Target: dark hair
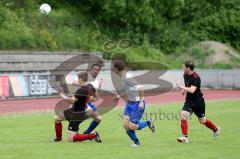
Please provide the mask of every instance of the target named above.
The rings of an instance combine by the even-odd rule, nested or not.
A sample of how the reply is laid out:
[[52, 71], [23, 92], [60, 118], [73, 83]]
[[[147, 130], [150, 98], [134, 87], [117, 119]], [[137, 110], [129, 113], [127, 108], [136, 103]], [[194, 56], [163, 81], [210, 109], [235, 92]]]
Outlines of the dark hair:
[[83, 72], [78, 74], [78, 78], [83, 80], [85, 82], [89, 81], [88, 80], [88, 73], [87, 72]]
[[119, 71], [123, 71], [125, 67], [125, 66], [124, 62], [121, 60], [115, 60], [113, 65], [114, 67], [115, 68]]
[[193, 72], [195, 66], [193, 62], [191, 61], [186, 61], [184, 64], [186, 68], [190, 68]]
[[112, 56], [112, 61], [119, 60], [126, 61], [127, 59], [127, 55], [123, 53], [117, 53]]
[[101, 70], [102, 65], [100, 63], [96, 63], [92, 65], [91, 68], [92, 70], [94, 66], [98, 66]]

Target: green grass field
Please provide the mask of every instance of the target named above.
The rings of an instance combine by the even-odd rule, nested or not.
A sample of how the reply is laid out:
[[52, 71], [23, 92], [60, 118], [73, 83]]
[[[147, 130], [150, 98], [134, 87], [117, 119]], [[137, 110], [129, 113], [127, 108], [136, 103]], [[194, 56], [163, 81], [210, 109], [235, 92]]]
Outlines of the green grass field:
[[[64, 123], [64, 141], [60, 143], [55, 143], [49, 142], [54, 136], [53, 113], [43, 113], [23, 114], [3, 116], [0, 117], [0, 159], [78, 159], [96, 159], [126, 159], [130, 158], [141, 159], [145, 158], [154, 159], [192, 159], [214, 159], [218, 158], [235, 159], [239, 158], [239, 152], [240, 140], [239, 136], [240, 128], [240, 122], [239, 118], [240, 110], [240, 101], [216, 101], [212, 102], [207, 102], [207, 117], [223, 128], [220, 137], [217, 141], [212, 141], [212, 132], [198, 123], [197, 119], [194, 115], [189, 123], [190, 139], [190, 144], [180, 144], [176, 142], [176, 139], [181, 133], [178, 117], [181, 107], [181, 103], [175, 104], [147, 107], [146, 113], [143, 118], [149, 117], [151, 113], [155, 113], [157, 129], [156, 133], [152, 134], [148, 128], [137, 132], [137, 134], [141, 142], [141, 147], [136, 148], [130, 147], [131, 143], [122, 126], [121, 116], [122, 108], [117, 108], [103, 116], [103, 121], [97, 129], [101, 136], [103, 143], [99, 144], [93, 141], [87, 141], [80, 143], [69, 143], [66, 141], [67, 133], [67, 122]], [[80, 130], [84, 130], [89, 122], [89, 120], [80, 126]], [[167, 114], [169, 119], [165, 118], [163, 114], [159, 115], [159, 112]], [[172, 119], [174, 114], [177, 114], [176, 118]]]

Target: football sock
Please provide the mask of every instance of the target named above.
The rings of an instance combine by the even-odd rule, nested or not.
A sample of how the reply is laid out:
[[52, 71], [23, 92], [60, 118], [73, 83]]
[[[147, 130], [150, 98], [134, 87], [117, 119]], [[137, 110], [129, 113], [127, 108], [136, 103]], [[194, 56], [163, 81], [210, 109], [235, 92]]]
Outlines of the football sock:
[[148, 120], [146, 121], [140, 121], [138, 124], [138, 129], [136, 130], [140, 130], [150, 125], [150, 121]]
[[84, 131], [84, 134], [88, 134], [92, 132], [99, 124], [99, 123], [94, 120], [90, 123], [90, 124], [87, 130]]
[[138, 139], [135, 133], [136, 132], [132, 130], [128, 130], [126, 131], [131, 140], [136, 144], [140, 144]]
[[210, 120], [206, 119], [206, 122], [203, 124], [207, 126], [205, 127], [207, 127], [215, 132], [218, 130], [217, 128]]
[[62, 123], [55, 123], [55, 126], [56, 138], [59, 142], [60, 141], [62, 140]]
[[181, 120], [181, 125], [182, 135], [186, 137], [187, 137], [188, 133], [188, 124], [187, 120]]
[[92, 134], [78, 134], [74, 135], [73, 139], [74, 143], [76, 141], [82, 141], [90, 139], [96, 138], [96, 134], [94, 133], [90, 133]]

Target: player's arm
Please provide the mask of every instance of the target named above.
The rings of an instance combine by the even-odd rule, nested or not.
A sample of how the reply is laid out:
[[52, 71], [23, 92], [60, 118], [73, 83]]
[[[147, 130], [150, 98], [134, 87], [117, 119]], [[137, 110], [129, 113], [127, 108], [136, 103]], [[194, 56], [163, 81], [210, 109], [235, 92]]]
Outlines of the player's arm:
[[[113, 99], [115, 102], [118, 102], [118, 101], [120, 98], [125, 96], [125, 91], [122, 90], [122, 91], [119, 91], [116, 93], [116, 96]], [[114, 94], [115, 94], [115, 93]]]
[[79, 81], [73, 81], [72, 84], [74, 86], [79, 86], [81, 85], [77, 82]]
[[143, 104], [144, 96], [144, 89], [142, 85], [138, 85], [140, 86], [137, 86], [140, 100], [140, 105], [139, 106], [140, 108], [144, 108], [144, 102]]
[[175, 84], [181, 89], [187, 92], [192, 94], [196, 91], [197, 87], [192, 85], [193, 86], [187, 87], [184, 86], [178, 82]]
[[74, 104], [77, 100], [74, 96], [70, 97], [65, 96], [63, 93], [60, 93], [60, 97], [65, 101], [70, 104]]
[[103, 81], [102, 77], [99, 81], [98, 86], [96, 90], [98, 93], [98, 95], [101, 94], [101, 90]]
[[100, 97], [98, 93], [99, 92], [97, 92], [93, 93], [93, 94], [90, 98], [89, 102], [94, 102], [98, 100], [99, 98], [100, 100]]
[[185, 94], [186, 91], [182, 89], [180, 90], [182, 91], [180, 91], [182, 95], [186, 95]]
[[67, 97], [67, 96], [63, 94], [63, 90], [61, 89], [60, 89], [58, 91], [60, 97], [65, 101], [70, 104], [74, 104], [77, 100], [74, 96], [72, 97]]

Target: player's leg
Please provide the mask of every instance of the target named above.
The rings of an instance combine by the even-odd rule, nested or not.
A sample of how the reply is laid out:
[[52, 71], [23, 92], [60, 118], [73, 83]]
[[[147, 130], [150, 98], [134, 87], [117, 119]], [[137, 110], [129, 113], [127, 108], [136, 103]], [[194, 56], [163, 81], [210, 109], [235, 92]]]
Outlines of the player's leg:
[[181, 111], [181, 125], [182, 135], [186, 137], [188, 136], [188, 119], [190, 115], [190, 112], [186, 111]]
[[200, 117], [202, 118], [198, 118], [200, 123], [204, 125], [208, 128], [212, 130], [213, 132], [213, 138], [214, 140], [217, 139], [220, 133], [220, 127], [218, 127], [210, 120], [205, 117]]
[[127, 134], [132, 141], [133, 141], [134, 145], [139, 146], [140, 144], [138, 139], [135, 133], [136, 128], [137, 130], [137, 125], [135, 128], [135, 130], [134, 130], [129, 129], [130, 117], [132, 111], [131, 104], [130, 102], [127, 102], [124, 112], [123, 125], [125, 129]]
[[90, 139], [94, 139], [98, 142], [101, 142], [99, 135], [97, 132], [92, 133], [88, 134], [79, 134], [77, 133], [79, 129], [79, 126], [82, 121], [71, 121], [69, 122], [68, 131], [68, 141], [71, 142], [79, 142]]
[[98, 132], [92, 132], [94, 133], [86, 134], [75, 134], [72, 138], [71, 137], [69, 141], [72, 142], [79, 142], [91, 139], [95, 139], [96, 142], [101, 143], [101, 140], [99, 135]]
[[128, 125], [128, 130], [127, 132], [129, 136], [132, 135], [132, 141], [134, 142], [133, 146], [139, 146], [140, 144], [140, 143], [135, 133], [136, 130], [138, 130], [142, 129], [146, 127], [150, 124], [149, 121], [145, 121], [139, 122], [144, 112], [144, 107], [143, 109], [139, 109], [139, 102], [129, 102], [128, 105], [130, 109], [129, 115], [130, 113]]
[[205, 117], [200, 117], [202, 118], [198, 118], [200, 123], [204, 125], [208, 128], [212, 130], [214, 132], [216, 132], [218, 129], [216, 125], [210, 120]]
[[131, 146], [139, 146], [140, 144], [139, 140], [136, 135], [135, 130], [137, 130], [138, 126], [137, 128], [137, 124], [129, 124], [131, 123], [130, 121], [130, 117], [128, 116], [124, 116], [123, 125], [126, 131], [126, 132], [130, 138], [133, 142], [134, 144]]
[[62, 123], [60, 123], [64, 120], [65, 120], [64, 114], [62, 113], [57, 114], [59, 115], [55, 115], [54, 119], [55, 123], [55, 130], [56, 136], [54, 140], [56, 142], [58, 142], [62, 140]]
[[[73, 142], [74, 140], [74, 136], [77, 135], [77, 132], [75, 131], [68, 130], [68, 140], [69, 142]], [[69, 122], [69, 124], [70, 124], [70, 123]]]
[[190, 112], [186, 111], [183, 110], [181, 113], [181, 126], [182, 136], [178, 138], [177, 139], [178, 142], [184, 143], [188, 143], [188, 119], [190, 115]]
[[88, 108], [86, 110], [88, 117], [90, 117], [94, 119], [94, 121], [93, 119], [89, 126], [84, 132], [84, 134], [88, 134], [92, 132], [100, 123], [102, 119], [100, 115], [96, 109], [95, 105], [92, 104], [94, 103], [88, 103]]
[[129, 126], [127, 125], [129, 125], [129, 121], [130, 117], [128, 115], [124, 115], [123, 120], [123, 126], [127, 132], [128, 128], [129, 130]]
[[156, 128], [155, 124], [154, 126], [154, 121], [151, 119], [149, 119], [145, 121], [140, 121], [145, 110], [145, 101], [143, 101], [144, 105], [144, 108], [139, 108], [138, 116], [139, 120], [138, 118], [139, 121], [137, 125], [138, 126], [137, 130], [140, 130], [148, 126], [153, 133], [155, 132]]
[[192, 110], [190, 104], [186, 101], [184, 104], [184, 105], [181, 112], [181, 126], [182, 136], [178, 138], [177, 139], [178, 142], [184, 143], [188, 143], [188, 119], [192, 113]]
[[205, 104], [204, 100], [202, 100], [198, 103], [200, 104], [195, 108], [193, 110], [196, 115], [198, 118], [200, 123], [204, 125], [208, 128], [213, 131], [213, 139], [215, 139], [219, 136], [220, 130], [220, 128], [219, 128], [210, 120], [205, 117]]

